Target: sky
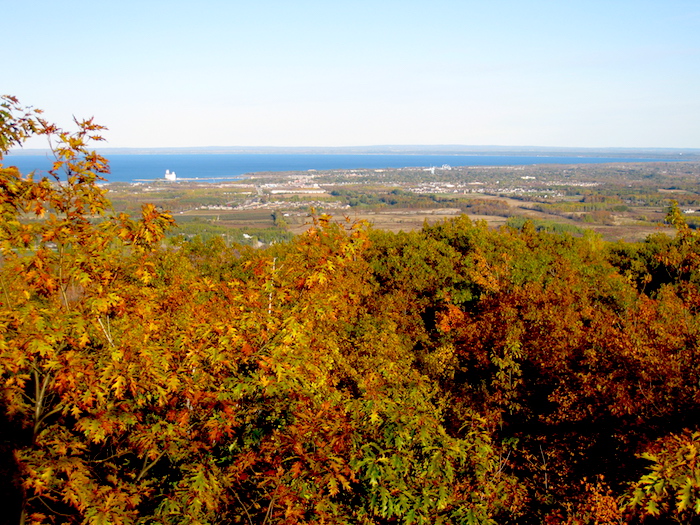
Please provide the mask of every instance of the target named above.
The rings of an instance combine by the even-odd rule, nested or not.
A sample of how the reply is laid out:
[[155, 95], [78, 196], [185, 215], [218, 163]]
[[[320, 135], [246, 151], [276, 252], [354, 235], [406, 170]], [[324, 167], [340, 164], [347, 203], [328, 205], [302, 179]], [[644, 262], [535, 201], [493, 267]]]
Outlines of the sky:
[[89, 0], [1, 0], [4, 34], [0, 79], [0, 93], [18, 97], [23, 104], [43, 109], [47, 118], [70, 131], [73, 117], [90, 118], [108, 127], [106, 147], [468, 145], [567, 147], [659, 147], [700, 148], [700, 2], [696, 0], [429, 0], [359, 0], [231, 1]]

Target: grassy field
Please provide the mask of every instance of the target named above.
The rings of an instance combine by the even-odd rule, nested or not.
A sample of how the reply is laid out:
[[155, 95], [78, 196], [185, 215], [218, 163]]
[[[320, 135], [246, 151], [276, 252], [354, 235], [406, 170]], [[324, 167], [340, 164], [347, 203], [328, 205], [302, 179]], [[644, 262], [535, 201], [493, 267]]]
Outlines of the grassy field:
[[[564, 217], [551, 215], [529, 208], [526, 203], [514, 202], [523, 205], [513, 206], [514, 216], [528, 218], [539, 224], [567, 225], [573, 228], [592, 229], [610, 240], [638, 241], [661, 229], [664, 213], [662, 209], [651, 209], [635, 210], [629, 215], [646, 216], [648, 220], [642, 221], [626, 216], [613, 217], [614, 224], [589, 224]], [[426, 222], [430, 224], [460, 215], [462, 211], [458, 208], [414, 209], [394, 209], [382, 211], [364, 210], [355, 208], [331, 215], [340, 220], [347, 218], [351, 221], [368, 221], [374, 228], [397, 232], [421, 229]], [[259, 210], [229, 211], [195, 210], [175, 215], [176, 222], [184, 224], [194, 219], [228, 229], [255, 229], [276, 228], [271, 210]], [[303, 232], [313, 224], [312, 218], [308, 212], [296, 212], [287, 217], [285, 229], [295, 234]], [[492, 228], [504, 226], [509, 218], [503, 216], [467, 214], [473, 220], [485, 220]]]

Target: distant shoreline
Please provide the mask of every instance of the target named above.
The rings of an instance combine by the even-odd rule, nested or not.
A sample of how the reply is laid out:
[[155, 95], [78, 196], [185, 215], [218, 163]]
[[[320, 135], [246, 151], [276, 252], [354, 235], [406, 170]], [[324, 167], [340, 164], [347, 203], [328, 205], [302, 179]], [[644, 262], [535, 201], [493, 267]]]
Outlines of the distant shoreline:
[[[700, 162], [700, 155], [666, 155], [650, 152], [635, 156], [611, 153], [604, 157], [571, 153], [566, 157], [543, 151], [509, 155], [498, 153], [487, 155], [473, 153], [463, 154], [452, 153], [430, 154], [409, 153], [405, 154], [357, 153], [335, 154], [309, 153], [283, 154], [276, 153], [258, 154], [226, 153], [187, 153], [183, 151], [165, 154], [154, 151], [150, 154], [120, 154], [101, 152], [108, 158], [111, 172], [106, 178], [111, 182], [131, 182], [165, 180], [164, 174], [170, 171], [173, 176], [177, 172], [177, 180], [194, 182], [233, 179], [256, 173], [296, 172], [301, 173], [329, 170], [382, 170], [396, 168], [404, 168], [418, 170], [450, 170], [454, 167], [517, 166], [556, 164], [562, 165], [599, 164], [624, 164], [658, 162], [676, 163]], [[7, 155], [2, 163], [16, 166], [24, 173], [47, 173], [53, 164], [51, 154]]]
[[[606, 157], [610, 156], [636, 158], [648, 156], [678, 160], [700, 160], [700, 148], [600, 148], [509, 146], [424, 145], [408, 146], [386, 146], [313, 147], [185, 147], [163, 148], [96, 148], [99, 153], [106, 156], [127, 155], [205, 155], [224, 154], [269, 155], [273, 154], [300, 155], [421, 155], [506, 156], [577, 157]], [[10, 156], [44, 155], [51, 154], [50, 149], [17, 149], [10, 152]]]

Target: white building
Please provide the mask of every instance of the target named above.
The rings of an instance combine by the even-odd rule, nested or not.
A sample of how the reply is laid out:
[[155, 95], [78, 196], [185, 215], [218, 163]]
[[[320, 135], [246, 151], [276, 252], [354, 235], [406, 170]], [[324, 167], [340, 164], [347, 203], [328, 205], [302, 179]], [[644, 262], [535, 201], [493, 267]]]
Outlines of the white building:
[[176, 179], [176, 174], [173, 170], [173, 172], [171, 172], [168, 170], [166, 170], [165, 175], [165, 179], [169, 181], [175, 181]]

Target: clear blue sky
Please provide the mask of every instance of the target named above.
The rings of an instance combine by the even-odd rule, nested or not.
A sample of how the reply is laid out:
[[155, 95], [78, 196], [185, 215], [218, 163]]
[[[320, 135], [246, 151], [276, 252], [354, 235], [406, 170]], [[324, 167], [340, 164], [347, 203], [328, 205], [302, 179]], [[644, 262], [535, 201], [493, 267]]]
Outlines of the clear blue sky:
[[110, 147], [427, 145], [432, 144], [568, 146], [581, 147], [700, 147], [700, 2], [696, 0], [541, 0], [319, 1], [118, 0], [105, 1], [7, 0], [2, 5], [4, 36], [0, 92], [17, 96], [22, 103], [45, 109], [47, 117], [68, 128], [72, 117], [92, 117], [110, 128], [106, 135]]

